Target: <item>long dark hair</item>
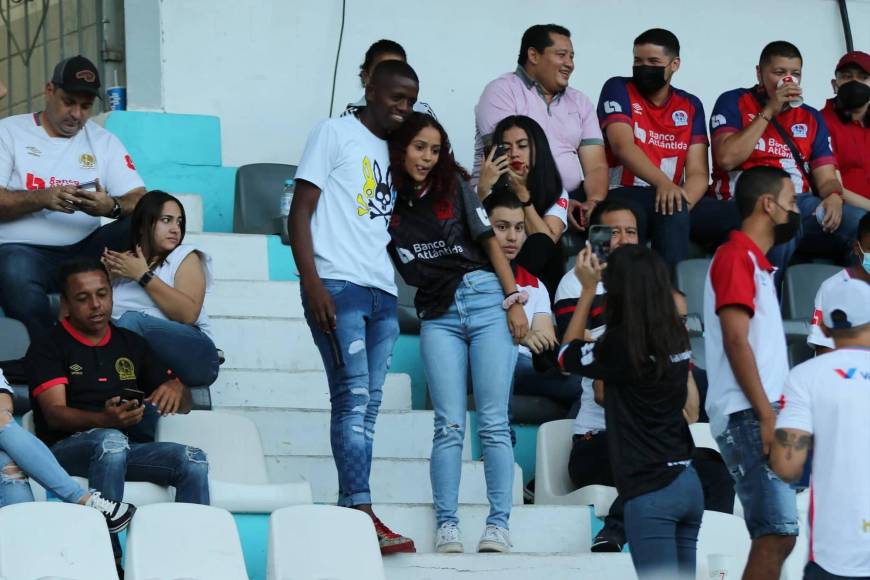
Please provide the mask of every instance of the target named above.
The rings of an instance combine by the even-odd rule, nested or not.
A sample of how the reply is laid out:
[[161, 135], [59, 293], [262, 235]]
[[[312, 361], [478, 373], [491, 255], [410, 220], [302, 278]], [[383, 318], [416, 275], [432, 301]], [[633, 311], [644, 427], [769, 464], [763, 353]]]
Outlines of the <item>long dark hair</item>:
[[498, 123], [493, 133], [492, 142], [495, 145], [502, 143], [504, 132], [515, 127], [524, 130], [529, 140], [530, 148], [530, 166], [527, 178], [527, 186], [534, 206], [539, 215], [543, 216], [551, 207], [561, 195], [563, 185], [545, 133], [538, 123], [532, 118], [522, 115], [508, 116]]
[[414, 183], [406, 171], [404, 163], [407, 148], [411, 142], [424, 128], [431, 127], [439, 132], [441, 139], [441, 147], [438, 160], [428, 176], [429, 194], [445, 198], [451, 198], [456, 194], [458, 186], [458, 178], [466, 182], [470, 177], [468, 173], [454, 158], [447, 133], [439, 122], [428, 114], [418, 112], [414, 112], [408, 118], [389, 138], [389, 148], [392, 179], [399, 199], [411, 194]]
[[131, 216], [130, 237], [130, 250], [135, 251], [137, 245], [140, 245], [151, 263], [156, 260], [156, 264], [152, 263], [152, 267], [163, 262], [165, 256], [153, 256], [153, 235], [154, 225], [161, 216], [163, 205], [167, 202], [175, 202], [180, 209], [182, 219], [180, 227], [180, 233], [179, 246], [183, 243], [186, 230], [186, 214], [183, 204], [175, 197], [161, 190], [152, 190], [143, 195], [137, 204]]
[[688, 334], [679, 317], [675, 306], [669, 272], [665, 263], [656, 253], [642, 245], [623, 245], [609, 255], [607, 266], [603, 273], [603, 282], [606, 290], [605, 317], [607, 329], [601, 342], [606, 342], [606, 335], [620, 327], [625, 340], [627, 362], [638, 376], [645, 376], [651, 367], [654, 379], [660, 378], [671, 363], [671, 356], [681, 354], [689, 349]]

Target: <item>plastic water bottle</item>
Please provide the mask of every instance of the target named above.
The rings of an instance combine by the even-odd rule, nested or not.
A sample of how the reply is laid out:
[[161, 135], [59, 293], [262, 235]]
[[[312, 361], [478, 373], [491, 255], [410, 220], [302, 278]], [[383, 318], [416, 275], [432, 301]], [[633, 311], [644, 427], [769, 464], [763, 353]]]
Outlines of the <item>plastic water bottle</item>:
[[289, 215], [295, 188], [295, 181], [293, 178], [285, 180], [280, 198], [279, 207], [279, 217], [286, 219]]

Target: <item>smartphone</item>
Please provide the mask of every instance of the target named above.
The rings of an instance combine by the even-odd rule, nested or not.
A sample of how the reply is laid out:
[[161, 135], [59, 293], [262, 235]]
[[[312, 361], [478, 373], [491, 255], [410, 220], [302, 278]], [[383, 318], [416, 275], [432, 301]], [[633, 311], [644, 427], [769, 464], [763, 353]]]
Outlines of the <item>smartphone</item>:
[[77, 187], [77, 189], [87, 191], [97, 191], [97, 184], [96, 180], [83, 183], [80, 183]]
[[142, 405], [145, 397], [145, 393], [141, 390], [129, 388], [123, 388], [121, 394], [121, 398], [122, 402], [136, 400], [140, 406]]
[[610, 244], [612, 236], [612, 230], [611, 226], [594, 225], [589, 230], [588, 240], [592, 250], [599, 262], [603, 263], [607, 261], [610, 250]]
[[342, 369], [345, 365], [341, 350], [334, 332], [327, 333], [327, 335], [333, 360], [334, 369]]
[[[497, 190], [510, 189], [509, 173], [503, 173], [498, 179], [492, 188], [495, 192]], [[495, 152], [493, 156], [494, 161], [508, 154], [509, 148], [503, 144], [499, 144], [495, 146]]]

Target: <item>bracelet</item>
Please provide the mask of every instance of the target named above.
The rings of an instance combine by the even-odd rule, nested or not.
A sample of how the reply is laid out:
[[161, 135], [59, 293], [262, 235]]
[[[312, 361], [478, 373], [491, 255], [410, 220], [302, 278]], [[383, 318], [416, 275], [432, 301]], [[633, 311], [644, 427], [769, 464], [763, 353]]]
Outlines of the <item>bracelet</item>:
[[529, 199], [529, 200], [525, 202], [521, 202], [523, 208], [528, 207], [529, 207], [533, 205], [533, 203], [531, 199]]
[[760, 110], [757, 116], [763, 119], [769, 123], [772, 121], [772, 117], [765, 116], [764, 112]]
[[153, 272], [149, 270], [141, 276], [137, 283], [144, 288], [150, 283], [154, 276]]
[[527, 304], [529, 296], [526, 291], [515, 290], [515, 291], [507, 295], [504, 300], [502, 306], [504, 310], [508, 310], [512, 305], [518, 303], [522, 305]]

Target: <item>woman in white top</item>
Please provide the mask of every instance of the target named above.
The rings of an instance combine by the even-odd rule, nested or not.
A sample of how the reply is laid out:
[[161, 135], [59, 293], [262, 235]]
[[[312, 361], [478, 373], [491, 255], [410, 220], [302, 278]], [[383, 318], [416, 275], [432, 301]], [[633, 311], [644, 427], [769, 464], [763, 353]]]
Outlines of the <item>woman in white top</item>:
[[178, 199], [162, 191], [154, 190], [142, 196], [131, 217], [131, 250], [123, 253], [106, 250], [103, 260], [113, 279], [113, 320], [116, 326], [128, 329], [143, 336], [157, 356], [168, 365], [184, 384], [191, 386], [208, 386], [216, 380], [220, 362], [204, 307], [205, 297], [212, 283], [211, 258], [196, 247], [183, 243], [186, 221], [184, 209]]

